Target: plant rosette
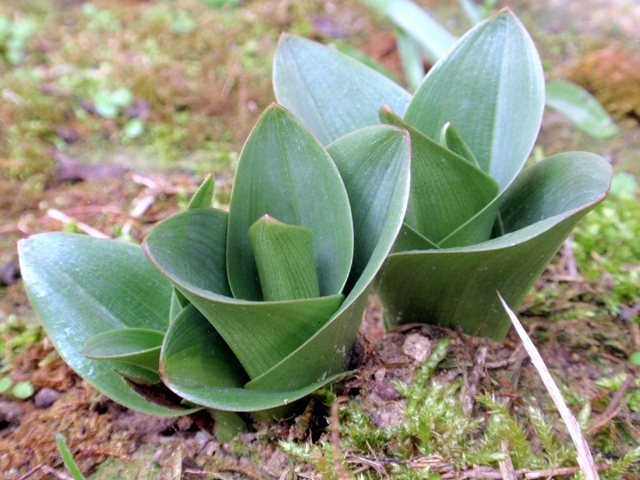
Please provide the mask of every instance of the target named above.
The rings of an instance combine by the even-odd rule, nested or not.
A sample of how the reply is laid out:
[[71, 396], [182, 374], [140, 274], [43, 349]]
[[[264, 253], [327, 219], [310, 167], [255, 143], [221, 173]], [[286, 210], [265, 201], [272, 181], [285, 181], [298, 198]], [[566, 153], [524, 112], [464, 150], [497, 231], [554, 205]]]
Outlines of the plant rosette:
[[325, 145], [353, 130], [381, 122], [401, 127], [410, 132], [412, 146], [410, 199], [402, 230], [375, 283], [389, 322], [426, 322], [450, 327], [461, 326], [464, 332], [502, 340], [511, 323], [496, 294], [498, 290], [511, 308], [515, 310], [578, 221], [606, 196], [611, 181], [611, 167], [604, 159], [592, 153], [572, 152], [552, 156], [522, 170], [538, 137], [545, 101], [544, 75], [537, 50], [525, 28], [511, 11], [506, 8], [468, 31], [429, 71], [413, 96], [384, 76], [333, 49], [294, 36], [282, 35], [274, 60], [273, 85], [278, 102], [300, 118]]
[[325, 147], [296, 118], [281, 106], [273, 105], [264, 112], [248, 138], [241, 153], [228, 212], [212, 208], [214, 178], [209, 177], [196, 192], [187, 210], [158, 223], [139, 246], [74, 234], [50, 233], [35, 235], [19, 243], [21, 269], [28, 295], [46, 330], [62, 357], [78, 374], [110, 398], [130, 408], [157, 415], [180, 415], [206, 406], [218, 421], [234, 424], [233, 416], [223, 413], [270, 411], [290, 404], [343, 375], [361, 320], [371, 283], [395, 241], [405, 215], [410, 185], [410, 136], [405, 130], [385, 124], [359, 129]]

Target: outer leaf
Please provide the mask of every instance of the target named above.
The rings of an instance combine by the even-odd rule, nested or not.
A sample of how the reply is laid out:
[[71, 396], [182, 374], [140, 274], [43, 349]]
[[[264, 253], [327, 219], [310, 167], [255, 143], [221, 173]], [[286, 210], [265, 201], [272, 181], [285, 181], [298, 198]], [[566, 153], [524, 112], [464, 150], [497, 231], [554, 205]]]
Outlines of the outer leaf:
[[294, 391], [274, 392], [261, 392], [241, 388], [247, 378], [242, 368], [217, 332], [196, 309], [189, 306], [175, 319], [167, 333], [161, 355], [161, 372], [164, 382], [175, 392], [189, 401], [212, 408], [233, 411], [257, 411], [282, 406], [308, 395], [322, 386], [338, 377], [327, 377], [323, 381], [310, 384], [303, 381], [305, 388]]
[[[386, 126], [377, 126], [355, 132], [339, 140], [328, 147], [344, 179], [351, 203], [356, 231], [357, 252], [362, 251], [371, 252], [369, 257], [355, 257], [354, 269], [366, 265], [338, 312], [311, 338], [286, 358], [259, 377], [248, 383], [245, 387], [263, 391], [273, 391], [302, 388], [310, 379], [320, 381], [343, 369], [356, 338], [371, 283], [391, 248], [400, 229], [408, 200], [410, 184], [410, 153], [405, 133]], [[299, 374], [303, 365], [305, 378]]]
[[431, 138], [438, 138], [442, 126], [448, 122], [454, 125], [477, 159], [481, 168], [495, 179], [503, 190], [511, 183], [526, 161], [536, 139], [540, 125], [544, 106], [544, 78], [541, 64], [534, 44], [519, 20], [508, 9], [502, 11], [468, 31], [456, 44], [454, 48], [430, 70], [414, 97], [404, 117], [406, 121]]
[[307, 227], [313, 232], [315, 258], [321, 295], [325, 296], [338, 294], [342, 291], [351, 267], [353, 252], [353, 228], [348, 197], [337, 169], [328, 154], [308, 130], [295, 118], [281, 106], [273, 105], [265, 111], [247, 140], [241, 154], [231, 197], [227, 245], [227, 263], [229, 283], [234, 297], [250, 300], [262, 300], [257, 270], [248, 232], [252, 224], [266, 213], [285, 223]]
[[[406, 128], [411, 135], [412, 149], [412, 158], [411, 167], [412, 173], [411, 196], [405, 221], [409, 226], [434, 243], [437, 244], [478, 213], [495, 198], [498, 192], [498, 186], [494, 180], [470, 162], [440, 145], [403, 121], [387, 108], [383, 108], [380, 115], [383, 121]], [[461, 244], [470, 244], [489, 239], [494, 219], [489, 217], [485, 223], [483, 231], [475, 232], [476, 236], [461, 239]]]
[[578, 221], [606, 195], [611, 175], [611, 167], [603, 160], [595, 155], [580, 153], [569, 153], [555, 156], [537, 164], [524, 172], [506, 193], [502, 213], [507, 235], [476, 245], [461, 248], [398, 253], [389, 256], [377, 281], [378, 292], [391, 318], [399, 322], [428, 322], [450, 327], [460, 325], [465, 332], [502, 340], [511, 324], [495, 294], [498, 289], [512, 309], [516, 308]]
[[425, 52], [434, 63], [441, 57], [452, 47], [456, 40], [454, 36], [452, 35], [422, 9], [408, 0], [362, 0], [368, 5], [383, 14], [387, 16], [396, 24], [412, 36], [418, 42]]
[[388, 105], [395, 111], [404, 113], [411, 98], [410, 94], [380, 73], [337, 51], [305, 39], [288, 35], [282, 35], [274, 58], [273, 81], [275, 94], [278, 102], [303, 121], [323, 145], [327, 144], [359, 128], [378, 124], [378, 110], [384, 105]]
[[21, 269], [28, 295], [50, 338], [65, 361], [82, 377], [107, 396], [127, 407], [152, 414], [170, 416], [188, 413], [186, 409], [170, 408], [152, 402], [135, 391], [113, 368], [118, 367], [118, 362], [90, 360], [81, 355], [82, 346], [88, 339], [102, 332], [119, 328], [148, 328], [163, 332], [167, 327], [172, 286], [148, 261], [139, 247], [119, 242], [63, 233], [51, 233], [32, 236], [19, 242]]
[[564, 81], [549, 81], [546, 85], [546, 105], [564, 115], [576, 125], [591, 136], [604, 139], [613, 137], [618, 133], [618, 128], [598, 101], [588, 92], [583, 88], [575, 84]]
[[354, 253], [353, 265], [345, 291], [350, 292], [367, 267], [378, 244], [390, 216], [395, 215], [398, 207], [393, 201], [394, 198], [403, 198], [404, 184], [398, 180], [409, 174], [404, 170], [408, 168], [410, 151], [410, 138], [406, 131], [394, 127], [381, 125], [362, 129], [352, 133], [329, 145], [327, 149], [339, 170], [349, 196], [354, 224], [354, 241], [358, 248]]
[[109, 359], [123, 361], [152, 371], [157, 372], [161, 346], [164, 336], [163, 332], [154, 330], [135, 328], [120, 328], [100, 333], [92, 337], [84, 344], [82, 354], [89, 358], [104, 360]]
[[219, 280], [226, 270], [225, 260], [226, 212], [210, 209], [196, 209], [177, 214], [156, 225], [142, 244], [151, 260], [209, 320], [234, 352], [250, 376], [255, 378], [288, 355], [317, 331], [326, 322], [342, 303], [343, 296], [339, 295], [294, 301], [278, 302], [246, 301], [232, 298]]
[[172, 323], [164, 338], [160, 359], [161, 364], [160, 371], [164, 383], [181, 396], [180, 390], [204, 384], [213, 387], [242, 387], [249, 379], [247, 374], [238, 360], [223, 339], [208, 321], [192, 304], [181, 311]]

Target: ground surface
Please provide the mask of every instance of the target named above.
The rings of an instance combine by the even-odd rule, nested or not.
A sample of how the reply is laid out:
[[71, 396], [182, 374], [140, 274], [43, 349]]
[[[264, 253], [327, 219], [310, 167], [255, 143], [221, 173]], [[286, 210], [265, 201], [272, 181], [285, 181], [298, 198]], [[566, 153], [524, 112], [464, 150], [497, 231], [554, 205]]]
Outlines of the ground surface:
[[[96, 119], [80, 120], [56, 113], [58, 92], [52, 92], [46, 79], [55, 74], [51, 65], [43, 66], [38, 89], [46, 95], [41, 104], [20, 97], [19, 84], [8, 85], [2, 92], [0, 148], [0, 322], [6, 345], [2, 376], [31, 383], [36, 393], [25, 400], [0, 394], [0, 476], [7, 479], [66, 478], [53, 435], [63, 432], [81, 469], [99, 478], [329, 478], [319, 466], [278, 446], [281, 440], [299, 443], [328, 441], [337, 421], [350, 422], [346, 408], [361, 408], [380, 430], [401, 422], [406, 404], [394, 381], [408, 382], [437, 339], [450, 338], [449, 353], [436, 376], [444, 382], [461, 382], [460, 396], [476, 416], [489, 415], [467, 392], [474, 389], [506, 404], [514, 416], [526, 424], [526, 409], [533, 406], [547, 412], [552, 423], [558, 419], [534, 368], [528, 362], [513, 333], [501, 344], [470, 338], [455, 332], [419, 326], [385, 333], [381, 326], [379, 307], [373, 297], [354, 356], [357, 373], [336, 391], [352, 399], [331, 427], [319, 399], [304, 415], [275, 426], [254, 425], [255, 431], [224, 445], [212, 438], [207, 420], [200, 416], [177, 419], [159, 419], [128, 411], [102, 396], [67, 368], [39, 328], [20, 283], [15, 241], [33, 233], [66, 229], [88, 231], [87, 226], [112, 237], [125, 235], [140, 240], [153, 223], [182, 208], [206, 172], [214, 170], [220, 203], [228, 200], [234, 162], [245, 136], [261, 110], [270, 102], [268, 60], [279, 31], [291, 29], [322, 40], [338, 35], [397, 71], [398, 67], [389, 26], [356, 2], [253, 2], [242, 5], [228, 26], [214, 12], [201, 15], [218, 37], [245, 39], [220, 45], [201, 34], [190, 41], [202, 41], [212, 64], [225, 71], [219, 75], [189, 75], [187, 55], [180, 65], [152, 52], [150, 58], [165, 61], [164, 66], [128, 84], [137, 94], [154, 74], [173, 89], [146, 101], [152, 112], [143, 118], [154, 135], [151, 143], [123, 141], [116, 120]], [[546, 153], [578, 149], [597, 152], [625, 171], [640, 174], [640, 60], [640, 7], [635, 0], [508, 1], [530, 30], [540, 48], [549, 77], [573, 79], [597, 94], [622, 129], [616, 140], [591, 140], [554, 113], [546, 115], [539, 146]], [[623, 402], [618, 410], [607, 409], [620, 385], [607, 389], [595, 382], [631, 371], [628, 355], [640, 349], [640, 338], [633, 318], [638, 314], [638, 300], [623, 304], [619, 315], [613, 315], [597, 301], [592, 289], [608, 289], [606, 281], [588, 282], [567, 270], [568, 256], [560, 254], [525, 302], [521, 312], [528, 329], [575, 411], [590, 403], [592, 410], [591, 448], [605, 459], [617, 458], [640, 440], [638, 416]], [[81, 8], [79, 1], [58, 1], [58, 14], [40, 14], [46, 20], [57, 19], [60, 32], [42, 29], [36, 34], [37, 46], [28, 51], [31, 56], [64, 58], [65, 42], [86, 41], [85, 50], [109, 51], [101, 39], [115, 52], [125, 52], [127, 43], [139, 40], [104, 32], [99, 38], [89, 35], [74, 38], [74, 17], [61, 11]], [[393, 479], [393, 465], [376, 453], [367, 456], [344, 442], [341, 460], [352, 473], [358, 471]], [[99, 0], [95, 6], [134, 23], [149, 17], [150, 2]], [[467, 29], [453, 2], [424, 1], [456, 34]], [[460, 473], [473, 467], [456, 465], [444, 457], [439, 464], [430, 457], [432, 469], [444, 478], [474, 478]], [[47, 10], [36, 1], [1, 4], [0, 13], [18, 19], [27, 12]], [[174, 138], [157, 124], [181, 121], [174, 111], [190, 113], [184, 136], [178, 138], [176, 123], [172, 123]], [[32, 152], [47, 135], [39, 127], [52, 121], [58, 140]], [[20, 116], [26, 105], [39, 112], [48, 111], [54, 118]], [[176, 3], [187, 12], [202, 12], [197, 1]], [[28, 125], [30, 134], [19, 141], [8, 135]], [[570, 446], [563, 427], [554, 428], [554, 435]], [[476, 368], [480, 351], [486, 351], [485, 369]], [[637, 464], [624, 478], [638, 478]], [[415, 452], [415, 458], [425, 460], [425, 452]], [[109, 16], [90, 20], [109, 23]], [[533, 439], [533, 449], [545, 450]], [[127, 69], [111, 58], [116, 68]]]

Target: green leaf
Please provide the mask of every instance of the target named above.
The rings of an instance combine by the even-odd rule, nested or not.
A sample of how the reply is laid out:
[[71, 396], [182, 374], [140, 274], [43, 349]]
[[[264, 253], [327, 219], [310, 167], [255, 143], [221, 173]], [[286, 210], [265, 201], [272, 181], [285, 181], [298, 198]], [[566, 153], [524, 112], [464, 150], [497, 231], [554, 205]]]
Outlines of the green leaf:
[[[431, 242], [437, 244], [473, 217], [494, 199], [498, 192], [498, 185], [491, 177], [465, 159], [446, 149], [405, 122], [387, 108], [383, 108], [380, 114], [383, 121], [408, 129], [411, 136], [412, 151], [411, 170], [411, 195], [405, 222]], [[461, 239], [462, 244], [470, 244], [489, 239], [494, 218], [487, 218], [483, 231], [477, 232], [478, 236]]]
[[303, 121], [323, 145], [327, 144], [359, 128], [378, 124], [378, 109], [387, 104], [395, 111], [404, 113], [411, 98], [410, 94], [383, 75], [342, 53], [308, 40], [289, 35], [281, 35], [274, 59], [273, 74], [274, 91], [278, 102]]
[[145, 129], [144, 122], [142, 119], [135, 117], [127, 121], [123, 126], [123, 132], [126, 137], [133, 139], [138, 137], [143, 134]]
[[477, 159], [464, 140], [457, 131], [450, 123], [445, 123], [441, 132], [441, 141], [440, 143], [450, 150], [468, 161], [475, 166], [479, 167]]
[[152, 262], [177, 286], [185, 297], [202, 312], [225, 340], [252, 378], [269, 369], [310, 337], [326, 322], [342, 303], [343, 295], [338, 295], [284, 302], [247, 301], [233, 298], [224, 283], [225, 265], [226, 212], [202, 208], [187, 211], [173, 216], [156, 225], [145, 239], [143, 246]]
[[92, 337], [84, 344], [82, 352], [86, 357], [100, 360], [111, 359], [133, 364], [146, 369], [157, 372], [161, 345], [165, 334], [156, 330], [136, 328], [122, 328], [103, 332]]
[[243, 367], [220, 335], [207, 320], [192, 304], [181, 311], [172, 323], [165, 336], [160, 357], [160, 370], [163, 381], [173, 390], [182, 396], [179, 390], [183, 388], [190, 388], [204, 383], [211, 387], [242, 387], [249, 379]]
[[86, 480], [86, 477], [82, 473], [75, 461], [72, 454], [69, 449], [67, 445], [63, 435], [58, 432], [55, 437], [57, 446], [66, 468], [69, 472], [74, 480]]
[[144, 240], [142, 246], [152, 262], [171, 280], [180, 279], [179, 285], [188, 289], [216, 294], [222, 297], [231, 297], [231, 291], [228, 285], [226, 263], [226, 247], [228, 212], [210, 208], [194, 208], [175, 215], [155, 225]]
[[81, 355], [82, 347], [88, 339], [102, 332], [120, 328], [144, 328], [165, 332], [168, 323], [171, 293], [171, 285], [152, 265], [145, 257], [140, 247], [115, 241], [98, 239], [80, 235], [61, 233], [50, 233], [32, 236], [18, 243], [22, 275], [28, 295], [50, 338], [64, 360], [82, 377], [105, 395], [123, 405], [146, 413], [167, 416], [189, 413], [188, 409], [172, 408], [152, 402], [134, 390], [113, 368], [119, 366], [119, 362], [91, 360]]
[[410, 91], [414, 91], [417, 89], [425, 75], [425, 69], [421, 51], [417, 42], [401, 28], [396, 28], [396, 40], [398, 52], [400, 57], [406, 81]]
[[257, 269], [248, 233], [249, 229], [258, 218], [267, 214], [285, 223], [309, 228], [313, 234], [314, 254], [321, 296], [340, 294], [348, 277], [353, 255], [353, 228], [349, 201], [339, 172], [328, 154], [308, 130], [286, 110], [274, 104], [265, 111], [247, 140], [240, 156], [229, 207], [229, 220], [227, 244], [227, 264], [229, 283], [234, 297], [249, 300], [262, 300]]
[[[368, 5], [380, 13], [387, 16], [398, 26], [407, 32], [416, 40], [427, 55], [434, 63], [441, 57], [452, 47], [457, 39], [441, 26], [441, 25], [422, 9], [409, 0], [362, 0]], [[389, 105], [395, 111], [400, 111]]]
[[338, 377], [334, 376], [315, 383], [303, 382], [306, 387], [295, 391], [261, 392], [243, 388], [247, 375], [216, 330], [209, 324], [195, 308], [187, 307], [174, 321], [166, 335], [161, 354], [161, 372], [163, 380], [172, 390], [182, 397], [197, 404], [220, 410], [237, 411], [257, 411], [286, 405], [311, 393], [316, 389]]
[[389, 256], [376, 281], [377, 290], [390, 318], [400, 323], [427, 322], [449, 327], [460, 325], [466, 333], [502, 340], [511, 324], [495, 293], [499, 290], [511, 308], [516, 309], [530, 288], [580, 219], [606, 195], [611, 175], [611, 166], [597, 155], [582, 153], [570, 153], [554, 156], [527, 169], [505, 193], [501, 211], [507, 235], [468, 247], [396, 253]]
[[593, 137], [605, 139], [614, 137], [618, 132], [618, 128], [598, 101], [585, 89], [573, 83], [558, 80], [546, 82], [546, 105], [562, 114], [578, 127]]
[[354, 344], [366, 304], [371, 283], [392, 247], [400, 229], [409, 197], [410, 179], [410, 151], [405, 132], [388, 126], [376, 126], [360, 130], [344, 137], [328, 147], [344, 179], [353, 211], [354, 224], [362, 226], [356, 228], [356, 252], [365, 251], [370, 252], [370, 256], [355, 257], [354, 268], [363, 268], [360, 276], [336, 314], [311, 338], [278, 364], [247, 384], [246, 388], [264, 391], [275, 391], [301, 388], [309, 381], [322, 381], [345, 368], [348, 356]]
[[519, 20], [508, 10], [503, 10], [466, 33], [456, 44], [429, 72], [413, 98], [404, 117], [407, 122], [431, 138], [437, 139], [444, 124], [448, 122], [454, 125], [477, 159], [481, 168], [495, 179], [503, 190], [511, 183], [526, 161], [537, 137], [544, 106], [544, 78], [541, 64], [534, 44]]
[[11, 392], [12, 396], [18, 399], [26, 399], [30, 397], [34, 394], [34, 388], [30, 381], [23, 381], [22, 382], [18, 382], [12, 387]]
[[11, 386], [13, 382], [12, 382], [11, 378], [7, 377], [2, 377], [4, 378], [0, 378], [0, 393], [4, 393], [8, 391]]
[[189, 202], [188, 209], [212, 207], [213, 203], [215, 183], [215, 177], [211, 174], [209, 174], [202, 183]]
[[293, 300], [305, 298], [314, 298], [319, 296], [318, 278], [314, 261], [313, 248], [313, 233], [307, 228], [285, 224], [272, 217], [265, 215], [255, 222], [249, 230], [249, 234], [253, 249], [265, 301]]
[[352, 269], [345, 291], [350, 292], [357, 281], [361, 278], [371, 259], [392, 216], [397, 214], [404, 199], [407, 186], [402, 180], [408, 178], [410, 169], [410, 139], [406, 131], [394, 127], [381, 125], [361, 129], [345, 136], [328, 146], [327, 149], [339, 170], [349, 197], [353, 215], [355, 248]]

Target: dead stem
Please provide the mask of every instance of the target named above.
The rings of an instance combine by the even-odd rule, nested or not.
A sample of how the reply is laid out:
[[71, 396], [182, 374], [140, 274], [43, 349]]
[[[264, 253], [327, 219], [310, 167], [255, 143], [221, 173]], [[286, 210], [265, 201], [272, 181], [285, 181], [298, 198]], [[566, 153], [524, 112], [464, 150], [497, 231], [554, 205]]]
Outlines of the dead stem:
[[622, 401], [625, 394], [632, 384], [636, 377], [636, 373], [632, 370], [628, 375], [620, 388], [613, 397], [610, 403], [597, 422], [596, 422], [587, 430], [586, 434], [592, 434], [596, 432], [605, 425], [609, 423], [610, 420], [614, 418], [627, 403]]
[[331, 439], [333, 446], [333, 457], [335, 470], [341, 480], [349, 480], [349, 476], [347, 474], [341, 461], [340, 438], [339, 404], [348, 401], [349, 397], [345, 396], [340, 396], [334, 401], [331, 408]]
[[464, 396], [462, 409], [465, 414], [469, 414], [472, 412], [479, 382], [484, 374], [485, 368], [485, 364], [487, 353], [487, 347], [482, 346], [477, 349], [475, 360], [469, 376], [466, 392]]
[[499, 465], [500, 471], [504, 480], [515, 480], [517, 479], [514, 466], [508, 450], [508, 442], [504, 440], [501, 444], [501, 451], [506, 456], [504, 460], [499, 461]]

